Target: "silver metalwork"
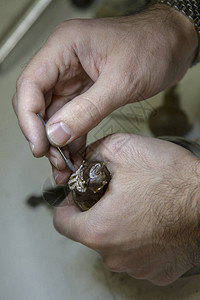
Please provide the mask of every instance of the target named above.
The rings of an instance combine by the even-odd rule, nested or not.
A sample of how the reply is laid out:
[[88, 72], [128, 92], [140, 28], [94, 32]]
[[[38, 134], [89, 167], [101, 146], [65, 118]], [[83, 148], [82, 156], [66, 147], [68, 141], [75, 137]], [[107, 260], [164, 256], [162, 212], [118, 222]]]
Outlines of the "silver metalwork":
[[70, 190], [75, 190], [75, 189], [80, 192], [86, 192], [86, 182], [83, 178], [83, 168], [84, 160], [82, 164], [76, 172], [72, 174], [68, 182], [68, 186]]

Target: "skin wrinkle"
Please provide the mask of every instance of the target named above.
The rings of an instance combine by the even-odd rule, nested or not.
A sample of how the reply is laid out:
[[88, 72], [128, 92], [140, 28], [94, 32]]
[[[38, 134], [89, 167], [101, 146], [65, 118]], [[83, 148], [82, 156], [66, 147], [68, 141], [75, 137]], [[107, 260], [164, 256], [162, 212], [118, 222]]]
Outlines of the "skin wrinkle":
[[[76, 78], [74, 79], [69, 80], [69, 84], [67, 85], [63, 83], [61, 88], [61, 84], [59, 84], [56, 88], [54, 95], [57, 96], [61, 96], [60, 92], [57, 91], [60, 91], [62, 88], [62, 96], [64, 97], [65, 101], [65, 103], [71, 100], [77, 96], [82, 94], [84, 92], [90, 87], [89, 80], [86, 78], [81, 81], [81, 79], [75, 86], [72, 82], [78, 79]], [[71, 89], [71, 94], [70, 91], [70, 87]], [[67, 92], [64, 91], [67, 89]]]
[[78, 62], [76, 67], [73, 66], [72, 62], [67, 64], [65, 62], [65, 67], [58, 66], [59, 72], [60, 70], [58, 78], [56, 82], [54, 90], [58, 96], [61, 93], [62, 96], [62, 90], [60, 90], [61, 85], [62, 86], [66, 86], [66, 81], [69, 80], [70, 80], [73, 78], [74, 81], [74, 76], [79, 77], [80, 74], [84, 72], [82, 71], [79, 63]]
[[[85, 71], [80, 68], [82, 67], [78, 57], [75, 50], [75, 41], [70, 47], [70, 49], [66, 52], [61, 51], [60, 55], [61, 55], [62, 58], [60, 60], [56, 59], [56, 63], [58, 68], [60, 71], [59, 77], [57, 81], [57, 83], [61, 81], [66, 87], [66, 80], [71, 78], [68, 78], [69, 74], [72, 79], [75, 75], [77, 76], [84, 72]], [[66, 78], [62, 75], [66, 74]], [[72, 61], [72, 55], [74, 59]], [[70, 60], [68, 59], [71, 58]], [[64, 61], [64, 65], [63, 63]]]
[[101, 119], [102, 113], [99, 106], [89, 98], [88, 98], [84, 96], [84, 97], [81, 98], [81, 102], [85, 101], [84, 102], [84, 106], [82, 103], [81, 107], [83, 108], [80, 110], [84, 112], [85, 107], [88, 107], [87, 104], [85, 106], [85, 102], [89, 102], [90, 104], [90, 106], [91, 110], [87, 111], [86, 110], [86, 114], [89, 114], [93, 124], [94, 124], [95, 127], [98, 123], [99, 123]]
[[[96, 82], [96, 81], [99, 77], [101, 73], [103, 68], [102, 67], [98, 67], [97, 65], [97, 61], [94, 58], [94, 56], [91, 52], [88, 59], [92, 70], [93, 70], [93, 72], [92, 77], [91, 75], [93, 81]], [[103, 59], [99, 59], [97, 60], [101, 60]], [[101, 65], [100, 62], [99, 65]]]
[[[122, 104], [125, 105], [134, 102], [138, 101], [138, 95], [140, 95], [140, 100], [147, 98], [143, 96], [144, 94], [143, 92], [142, 94], [138, 92], [140, 89], [140, 81], [135, 72], [133, 77], [131, 74], [124, 71], [124, 76], [122, 76], [123, 80], [121, 81], [123, 82], [122, 86], [124, 90], [125, 92], [126, 90], [126, 97], [124, 97], [124, 100]], [[134, 90], [134, 94], [133, 96], [133, 92]]]
[[[91, 48], [93, 49], [88, 51], [90, 52], [88, 54], [84, 46], [83, 47], [77, 46], [76, 47], [77, 54], [80, 58], [82, 66], [86, 71], [89, 77], [90, 77], [95, 83], [101, 74], [106, 64], [107, 60], [101, 56], [100, 55], [99, 46], [97, 50], [95, 49], [97, 48]], [[85, 66], [85, 56], [86, 56], [92, 71], [91, 73], [87, 72], [87, 67], [83, 67]], [[81, 58], [83, 57], [84, 59]]]
[[[147, 98], [147, 95], [151, 94], [154, 95], [154, 92], [155, 84], [152, 84], [152, 82], [157, 82], [154, 80], [152, 80], [152, 76], [155, 77], [156, 77], [156, 74], [154, 73], [148, 73], [148, 69], [146, 73], [146, 71], [141, 69], [142, 68], [146, 67], [145, 66], [141, 64], [139, 60], [136, 57], [136, 61], [138, 61], [138, 63], [136, 64], [140, 65], [140, 68], [139, 68], [141, 75], [137, 75], [137, 80], [135, 80], [134, 87], [134, 91], [136, 91], [136, 94], [142, 96], [142, 97], [138, 98], [143, 100]], [[144, 82], [146, 83], [142, 90], [142, 93], [140, 91], [140, 95], [139, 92], [137, 92], [141, 90], [140, 83], [141, 85], [141, 77], [143, 76], [144, 72], [145, 72], [147, 76], [147, 80]], [[147, 57], [146, 60], [148, 61], [152, 61], [152, 49], [151, 51], [147, 53]], [[154, 59], [156, 56], [157, 55], [154, 55]], [[153, 71], [156, 72], [156, 69]], [[163, 61], [159, 62], [162, 63], [162, 62]], [[137, 66], [136, 69], [138, 69]], [[149, 81], [148, 79], [149, 77]], [[145, 39], [146, 41], [146, 38]], [[157, 58], [156, 59], [157, 61]], [[135, 99], [134, 100], [135, 102]]]
[[[124, 98], [123, 105], [129, 104], [132, 99], [132, 103], [133, 102], [137, 100], [137, 96], [140, 93], [137, 91], [140, 91], [140, 77], [137, 72], [134, 72], [132, 73], [129, 67], [131, 64], [132, 63], [128, 61], [130, 60], [127, 60], [126, 65], [122, 70], [120, 65], [119, 67], [124, 73], [123, 75], [122, 73], [121, 80], [119, 86], [121, 86], [121, 82], [123, 82], [123, 86], [122, 84], [123, 89], [122, 90], [126, 91], [126, 95]], [[138, 69], [137, 66], [137, 65], [141, 65], [139, 59], [138, 60], [136, 53], [135, 56], [133, 51], [132, 54], [133, 56], [134, 54], [134, 67], [136, 71]], [[129, 53], [128, 48], [129, 48], [127, 45], [127, 55], [124, 55], [128, 57], [129, 57]], [[134, 93], [136, 96], [133, 96], [133, 90], [134, 92]], [[126, 37], [122, 38], [125, 40]], [[144, 99], [143, 95], [142, 98]], [[114, 48], [113, 51], [115, 50]]]
[[[100, 56], [99, 55], [99, 52], [96, 51], [96, 52], [94, 55], [89, 49], [89, 56], [87, 49], [84, 44], [82, 45], [79, 43], [82, 41], [75, 41], [73, 47], [75, 54], [78, 58], [82, 67], [83, 67], [85, 71], [91, 79], [95, 82], [98, 78], [101, 73], [101, 69], [103, 69], [103, 67], [100, 67], [99, 58], [98, 60], [96, 57]], [[92, 69], [92, 72], [88, 72], [87, 69], [90, 69], [85, 66], [86, 57], [89, 62], [90, 66], [92, 66], [91, 71]], [[90, 47], [94, 50], [92, 51], [95, 51], [95, 48]], [[102, 59], [100, 59], [101, 63], [102, 61]], [[105, 60], [104, 65], [106, 62]], [[88, 45], [87, 46], [88, 48]], [[98, 53], [98, 56], [97, 55]], [[95, 60], [94, 58], [95, 57]]]

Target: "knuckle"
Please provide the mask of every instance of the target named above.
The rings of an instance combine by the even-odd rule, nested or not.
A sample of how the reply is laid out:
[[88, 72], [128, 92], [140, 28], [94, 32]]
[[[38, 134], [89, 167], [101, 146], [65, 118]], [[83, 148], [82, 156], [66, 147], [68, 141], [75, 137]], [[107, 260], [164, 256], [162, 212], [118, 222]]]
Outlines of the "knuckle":
[[63, 31], [67, 30], [67, 24], [69, 24], [69, 20], [65, 20], [67, 21], [63, 21], [57, 24], [54, 28], [50, 36], [50, 38], [54, 37], [55, 36], [61, 32], [65, 32]]
[[16, 90], [20, 90], [18, 89], [20, 88], [22, 83], [24, 79], [22, 75], [20, 75], [17, 80], [16, 83]]
[[69, 24], [69, 21], [65, 21], [67, 20], [63, 21], [59, 23], [54, 27], [53, 32], [60, 31], [58, 30], [63, 29], [63, 27], [65, 27], [68, 22]]
[[50, 37], [50, 38], [59, 35], [57, 34], [62, 34], [66, 35], [67, 33], [68, 37], [74, 37], [74, 33], [78, 34], [78, 28], [81, 28], [83, 26], [84, 20], [78, 19], [72, 19], [70, 20], [66, 20], [59, 23], [55, 26]]
[[28, 72], [24, 71], [19, 77], [16, 82], [16, 89], [17, 93], [19, 93], [21, 89], [30, 85], [31, 83], [32, 85], [32, 80], [30, 76], [29, 77]]
[[125, 268], [122, 263], [118, 258], [114, 257], [105, 257], [104, 259], [103, 257], [103, 262], [106, 267], [109, 271], [116, 272], [125, 272]]

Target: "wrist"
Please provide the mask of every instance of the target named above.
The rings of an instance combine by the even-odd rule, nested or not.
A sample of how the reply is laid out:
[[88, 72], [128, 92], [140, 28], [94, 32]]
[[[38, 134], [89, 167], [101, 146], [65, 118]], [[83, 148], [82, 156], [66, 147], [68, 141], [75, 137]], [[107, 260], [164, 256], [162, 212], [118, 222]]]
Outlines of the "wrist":
[[[171, 62], [175, 69], [180, 66], [180, 69], [184, 69], [183, 73], [188, 69], [195, 60], [197, 56], [199, 48], [199, 37], [196, 29], [194, 25], [187, 16], [183, 15], [181, 12], [166, 4], [161, 3], [157, 3], [149, 6], [137, 15], [138, 18], [142, 18], [143, 24], [147, 23], [150, 28], [150, 34], [153, 35], [157, 34], [159, 40], [161, 45], [165, 48], [169, 55], [171, 54]], [[135, 19], [136, 15], [133, 15], [133, 20]]]
[[158, 5], [163, 5], [168, 8], [171, 9], [171, 13], [177, 12], [176, 13], [176, 17], [181, 26], [185, 31], [188, 37], [191, 37], [191, 41], [195, 46], [196, 44], [196, 49], [194, 57], [192, 64], [194, 64], [199, 61], [200, 49], [200, 6], [198, 2], [196, 1], [183, 0], [179, 1], [173, 0], [174, 1], [166, 0], [158, 0]]

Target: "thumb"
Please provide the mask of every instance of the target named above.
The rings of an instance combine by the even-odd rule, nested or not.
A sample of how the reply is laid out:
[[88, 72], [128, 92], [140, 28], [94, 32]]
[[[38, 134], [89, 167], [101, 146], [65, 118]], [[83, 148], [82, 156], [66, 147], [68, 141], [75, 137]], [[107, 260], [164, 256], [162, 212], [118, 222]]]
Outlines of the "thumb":
[[[119, 106], [118, 104], [119, 102], [116, 98], [116, 94], [117, 88], [108, 86], [110, 84], [107, 79], [106, 81], [99, 78], [93, 86], [89, 90], [75, 98], [66, 104], [51, 117], [48, 122], [46, 126], [47, 134], [50, 143], [56, 146], [63, 146], [82, 136], [87, 133], [93, 128], [97, 125], [109, 114]], [[109, 78], [110, 77], [104, 76], [104, 78]]]
[[73, 240], [81, 243], [86, 244], [87, 228], [87, 218], [88, 212], [81, 212], [79, 208], [74, 204], [71, 193], [69, 194], [67, 198], [61, 203], [59, 207], [56, 208], [54, 215], [54, 226], [57, 231], [61, 234]]

